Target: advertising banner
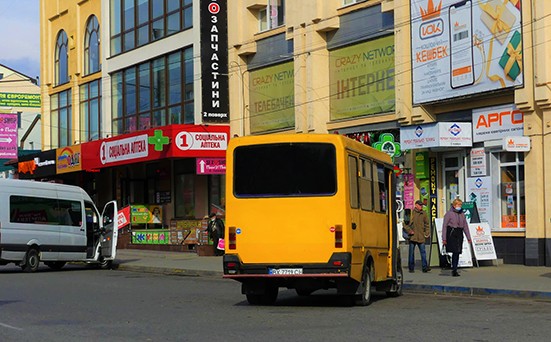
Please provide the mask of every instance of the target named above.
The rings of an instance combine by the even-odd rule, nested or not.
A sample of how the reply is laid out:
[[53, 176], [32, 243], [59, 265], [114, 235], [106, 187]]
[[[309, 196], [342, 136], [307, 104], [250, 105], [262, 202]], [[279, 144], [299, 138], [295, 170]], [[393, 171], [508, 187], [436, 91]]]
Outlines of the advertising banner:
[[294, 66], [293, 61], [264, 68], [250, 72], [249, 96], [250, 100], [250, 128], [252, 133], [256, 133], [274, 130], [283, 129], [294, 128], [295, 121], [294, 80]]
[[88, 171], [108, 167], [175, 157], [185, 157], [225, 158], [229, 137], [229, 126], [213, 125], [208, 126], [190, 125], [170, 125], [153, 129], [143, 130], [138, 132], [116, 136], [111, 138], [88, 142], [81, 145], [82, 169]]
[[497, 258], [495, 247], [494, 245], [490, 227], [488, 223], [478, 223], [474, 224], [469, 224], [469, 229], [471, 236], [474, 255], [477, 260], [496, 260]]
[[17, 93], [12, 93], [0, 92], [0, 107], [16, 107], [37, 108], [41, 107], [41, 94]]
[[522, 136], [524, 132], [524, 114], [513, 104], [508, 104], [506, 105], [474, 109], [472, 113], [473, 135], [473, 141], [478, 142], [501, 139], [507, 136]]
[[472, 177], [481, 176], [486, 176], [487, 171], [486, 154], [484, 148], [472, 148], [470, 152], [470, 174]]
[[57, 174], [72, 172], [82, 170], [81, 157], [81, 145], [74, 145], [56, 149], [56, 168]]
[[492, 222], [493, 211], [492, 208], [492, 177], [467, 177], [467, 190], [466, 192], [470, 202], [476, 203], [476, 207], [478, 210], [478, 215], [480, 218], [480, 222]]
[[228, 75], [228, 45], [227, 22], [227, 0], [200, 0], [200, 11], [201, 61], [202, 101], [202, 118], [203, 122], [229, 122], [229, 98]]
[[459, 122], [439, 122], [435, 123], [413, 126], [408, 126], [400, 128], [400, 143], [403, 150], [419, 148], [442, 147], [449, 147], [453, 146], [464, 147], [472, 147], [472, 128], [471, 123]]
[[329, 68], [331, 89], [330, 108], [330, 120], [336, 120], [378, 113], [390, 112], [395, 110], [395, 57], [394, 35], [385, 37], [338, 49], [330, 52], [330, 64]]
[[225, 174], [226, 170], [226, 162], [225, 158], [196, 158], [196, 174], [200, 175], [203, 174]]
[[515, 1], [493, 0], [412, 0], [410, 9], [411, 19], [411, 29], [413, 84], [413, 103], [418, 104], [523, 85], [523, 60], [521, 0], [516, 2], [519, 6], [515, 6]]
[[18, 154], [18, 119], [17, 114], [0, 114], [0, 159], [8, 159], [17, 158]]

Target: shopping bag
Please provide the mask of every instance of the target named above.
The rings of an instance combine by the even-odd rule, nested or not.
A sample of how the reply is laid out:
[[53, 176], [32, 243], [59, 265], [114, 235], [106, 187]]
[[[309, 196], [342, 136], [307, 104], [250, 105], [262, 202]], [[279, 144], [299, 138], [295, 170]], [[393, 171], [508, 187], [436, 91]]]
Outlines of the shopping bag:
[[222, 238], [221, 237], [218, 241], [217, 249], [220, 250], [224, 250], [225, 248], [225, 240]]

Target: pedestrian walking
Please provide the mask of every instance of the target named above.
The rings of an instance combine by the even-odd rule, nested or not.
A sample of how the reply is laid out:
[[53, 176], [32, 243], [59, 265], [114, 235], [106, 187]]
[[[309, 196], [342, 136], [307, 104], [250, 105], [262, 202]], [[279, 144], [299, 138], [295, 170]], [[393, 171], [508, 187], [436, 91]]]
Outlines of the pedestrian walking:
[[213, 240], [213, 244], [215, 249], [215, 255], [220, 256], [224, 254], [224, 250], [217, 249], [220, 239], [224, 239], [225, 229], [223, 221], [217, 217], [216, 213], [212, 212], [209, 216], [209, 220], [207, 230], [211, 239]]
[[409, 257], [408, 264], [409, 272], [413, 274], [415, 267], [415, 247], [417, 246], [421, 255], [422, 267], [422, 272], [426, 273], [431, 270], [428, 264], [426, 256], [425, 243], [426, 239], [430, 237], [430, 227], [428, 217], [426, 213], [423, 209], [424, 204], [421, 200], [417, 200], [413, 211], [411, 215], [410, 222], [406, 229], [409, 236]]
[[459, 256], [462, 252], [462, 248], [464, 236], [465, 234], [470, 245], [471, 243], [471, 237], [468, 225], [462, 206], [463, 201], [457, 198], [452, 202], [451, 207], [445, 215], [443, 220], [442, 233], [443, 244], [445, 247], [447, 253], [452, 252], [452, 276], [456, 277], [459, 276], [457, 269], [458, 268]]

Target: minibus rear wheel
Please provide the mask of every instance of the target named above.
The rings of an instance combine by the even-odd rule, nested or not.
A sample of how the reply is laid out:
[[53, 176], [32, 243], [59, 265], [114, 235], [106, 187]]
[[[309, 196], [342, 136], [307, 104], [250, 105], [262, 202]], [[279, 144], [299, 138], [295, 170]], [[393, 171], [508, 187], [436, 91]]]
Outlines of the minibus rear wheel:
[[370, 265], [366, 262], [363, 273], [361, 287], [362, 285], [362, 293], [355, 296], [355, 304], [359, 306], [368, 306], [371, 302], [371, 269]]
[[26, 264], [22, 265], [22, 270], [25, 272], [35, 272], [38, 268], [40, 263], [38, 250], [34, 248], [30, 248], [27, 252], [25, 256], [25, 263]]
[[279, 290], [277, 286], [266, 286], [264, 294], [252, 294], [248, 293], [246, 294], [247, 300], [251, 305], [273, 305], [277, 299], [278, 293]]

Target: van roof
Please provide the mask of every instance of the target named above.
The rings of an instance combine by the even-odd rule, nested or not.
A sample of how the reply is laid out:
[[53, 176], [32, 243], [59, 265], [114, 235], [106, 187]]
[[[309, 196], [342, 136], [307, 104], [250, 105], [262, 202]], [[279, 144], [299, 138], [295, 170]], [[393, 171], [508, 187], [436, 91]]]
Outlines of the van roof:
[[55, 183], [35, 181], [31, 180], [9, 179], [0, 179], [0, 189], [13, 188], [23, 188], [41, 190], [56, 190], [62, 192], [78, 192], [88, 195], [83, 189], [77, 186]]

